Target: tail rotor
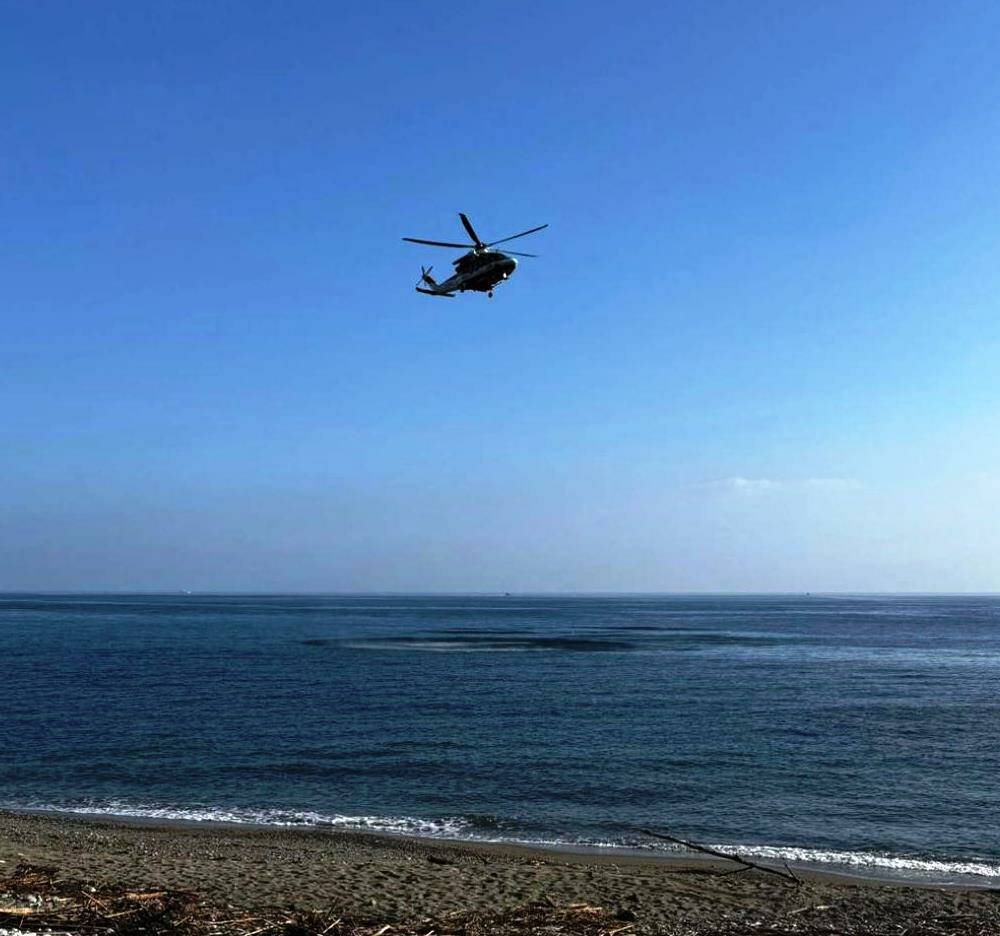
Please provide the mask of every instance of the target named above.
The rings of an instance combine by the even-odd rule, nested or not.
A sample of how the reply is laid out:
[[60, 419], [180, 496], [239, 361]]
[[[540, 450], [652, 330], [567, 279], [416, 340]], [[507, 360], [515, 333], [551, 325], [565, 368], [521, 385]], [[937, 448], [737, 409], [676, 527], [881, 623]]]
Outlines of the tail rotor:
[[416, 285], [419, 288], [422, 284], [434, 288], [439, 284], [430, 275], [433, 267], [425, 268], [421, 265], [421, 276]]

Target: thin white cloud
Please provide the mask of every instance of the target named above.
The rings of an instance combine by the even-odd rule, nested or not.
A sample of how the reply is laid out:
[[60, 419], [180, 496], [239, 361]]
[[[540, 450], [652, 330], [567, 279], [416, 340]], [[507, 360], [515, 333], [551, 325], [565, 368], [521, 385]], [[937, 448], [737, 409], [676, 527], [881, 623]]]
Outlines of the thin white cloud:
[[735, 476], [707, 483], [710, 487], [744, 493], [759, 493], [769, 491], [781, 486], [781, 482], [766, 478], [749, 478], [741, 476]]
[[711, 490], [726, 491], [744, 495], [756, 495], [780, 491], [806, 490], [821, 492], [843, 492], [859, 490], [863, 487], [858, 480], [836, 477], [816, 477], [775, 479], [759, 477], [732, 476], [707, 482], [699, 486]]

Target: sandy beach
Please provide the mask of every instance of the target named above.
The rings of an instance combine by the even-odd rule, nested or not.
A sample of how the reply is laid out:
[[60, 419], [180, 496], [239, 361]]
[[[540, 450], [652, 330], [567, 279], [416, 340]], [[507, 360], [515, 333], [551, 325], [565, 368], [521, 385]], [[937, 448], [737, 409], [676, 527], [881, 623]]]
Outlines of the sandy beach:
[[333, 911], [356, 918], [395, 923], [438, 917], [454, 911], [478, 912], [504, 910], [540, 901], [560, 907], [581, 902], [604, 907], [639, 933], [707, 932], [743, 926], [787, 931], [888, 932], [919, 931], [921, 921], [933, 919], [951, 932], [1000, 932], [1000, 892], [867, 882], [805, 872], [800, 887], [754, 870], [728, 875], [733, 866], [709, 861], [657, 860], [611, 855], [582, 855], [504, 846], [462, 844], [325, 830], [139, 823], [57, 816], [0, 813], [0, 878], [24, 862], [58, 868], [61, 876], [140, 887], [193, 889], [214, 905], [246, 909], [274, 908]]

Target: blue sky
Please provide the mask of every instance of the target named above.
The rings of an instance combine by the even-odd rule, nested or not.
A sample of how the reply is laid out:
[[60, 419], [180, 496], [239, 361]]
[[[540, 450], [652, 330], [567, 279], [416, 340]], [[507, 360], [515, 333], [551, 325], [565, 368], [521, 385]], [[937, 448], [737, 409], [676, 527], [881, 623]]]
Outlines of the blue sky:
[[[4, 337], [0, 347], [0, 589], [474, 590], [1000, 590], [1000, 292], [1000, 74], [995, 66], [1000, 7], [988, 2], [562, 4], [98, 3], [0, 2], [0, 305]], [[496, 294], [443, 301], [412, 292], [422, 263], [444, 272], [457, 252], [401, 243], [402, 235], [456, 240], [461, 209], [489, 240], [547, 221], [552, 227], [519, 243], [535, 253]]]

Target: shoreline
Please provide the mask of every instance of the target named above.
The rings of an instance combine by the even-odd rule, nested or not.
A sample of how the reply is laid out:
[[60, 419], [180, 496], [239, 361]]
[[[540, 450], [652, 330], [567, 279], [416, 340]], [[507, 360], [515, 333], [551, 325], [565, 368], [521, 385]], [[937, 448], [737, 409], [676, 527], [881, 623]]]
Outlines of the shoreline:
[[[136, 829], [247, 833], [334, 836], [346, 841], [407, 845], [414, 848], [460, 850], [498, 857], [622, 865], [660, 865], [682, 869], [710, 869], [718, 871], [732, 871], [736, 866], [734, 862], [678, 848], [676, 853], [627, 846], [483, 839], [428, 835], [344, 826], [264, 823], [251, 821], [150, 816], [49, 809], [0, 807], [0, 817], [30, 817]], [[748, 850], [742, 853], [757, 865], [778, 870], [788, 866], [798, 875], [806, 878], [843, 884], [868, 883], [888, 886], [993, 891], [1000, 892], [1000, 879], [984, 879], [974, 874], [955, 874], [956, 880], [942, 880], [929, 871], [921, 872], [909, 869], [854, 869], [850, 866], [831, 862], [790, 860], [772, 857], [761, 857]]]
[[[162, 833], [181, 832], [210, 836], [225, 833], [248, 837], [280, 835], [289, 837], [318, 838], [378, 847], [462, 853], [483, 858], [558, 861], [577, 864], [656, 865], [686, 869], [705, 868], [731, 870], [731, 862], [695, 854], [673, 855], [652, 853], [645, 855], [624, 847], [607, 847], [568, 844], [495, 841], [425, 836], [387, 831], [300, 825], [284, 825], [217, 820], [205, 820], [84, 813], [67, 810], [15, 809], [1, 808], [0, 823], [5, 818], [73, 823], [100, 828], [143, 830]], [[801, 867], [802, 873], [824, 879], [850, 881], [863, 878]]]
[[601, 906], [633, 923], [635, 933], [661, 933], [719, 927], [735, 922], [774, 927], [806, 922], [849, 932], [877, 921], [898, 921], [901, 929], [917, 920], [950, 914], [1000, 924], [1000, 891], [986, 888], [881, 882], [810, 870], [797, 871], [801, 885], [754, 870], [733, 873], [733, 864], [706, 858], [595, 854], [492, 843], [468, 843], [336, 829], [251, 826], [24, 813], [0, 810], [0, 880], [24, 863], [58, 868], [61, 878], [195, 891], [216, 906], [249, 909], [274, 908], [320, 909], [392, 923], [459, 912], [504, 912], [533, 904], [565, 907], [583, 903]]

